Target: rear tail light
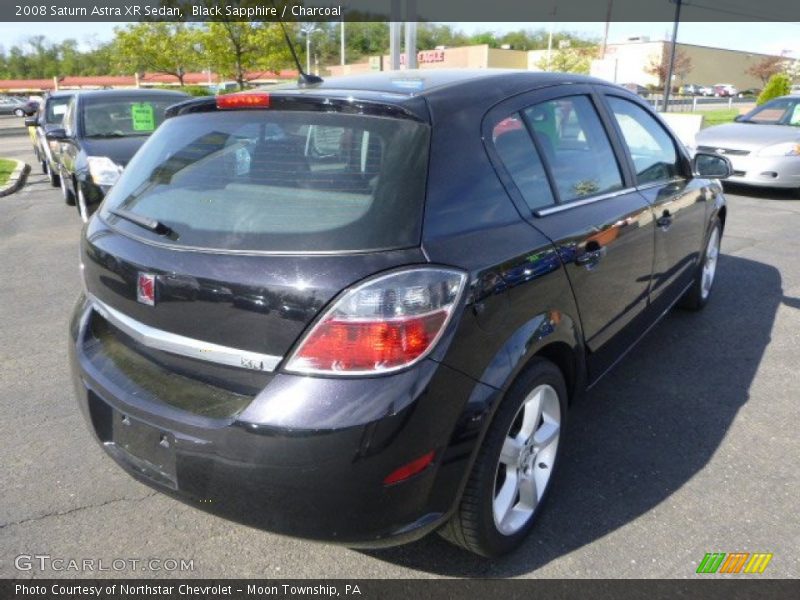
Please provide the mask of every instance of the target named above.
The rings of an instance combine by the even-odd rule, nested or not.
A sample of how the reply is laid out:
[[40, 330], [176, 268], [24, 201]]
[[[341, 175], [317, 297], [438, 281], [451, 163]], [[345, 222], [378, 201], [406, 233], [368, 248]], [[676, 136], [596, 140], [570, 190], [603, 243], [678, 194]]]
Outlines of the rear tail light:
[[217, 96], [216, 101], [216, 105], [218, 109], [231, 109], [254, 108], [269, 108], [270, 104], [270, 97], [268, 93], [237, 93]]
[[371, 279], [347, 291], [323, 315], [306, 335], [287, 363], [286, 370], [291, 372], [348, 375], [381, 374], [405, 368], [422, 359], [432, 350], [446, 328], [463, 292], [467, 278], [465, 273], [451, 269], [428, 267], [420, 267], [396, 272]]

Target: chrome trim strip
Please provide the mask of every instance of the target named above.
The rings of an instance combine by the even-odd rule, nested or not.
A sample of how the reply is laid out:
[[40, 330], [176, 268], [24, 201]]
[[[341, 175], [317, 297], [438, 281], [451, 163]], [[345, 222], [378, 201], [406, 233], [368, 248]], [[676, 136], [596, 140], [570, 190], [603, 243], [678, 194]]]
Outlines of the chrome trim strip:
[[550, 215], [581, 206], [627, 194], [637, 191], [636, 187], [632, 187], [588, 198], [568, 202], [537, 210], [533, 214], [537, 217], [541, 217]]
[[142, 345], [170, 353], [229, 366], [272, 373], [284, 357], [253, 352], [215, 344], [163, 331], [144, 324], [131, 318], [112, 308], [90, 294], [90, 307], [119, 329]]

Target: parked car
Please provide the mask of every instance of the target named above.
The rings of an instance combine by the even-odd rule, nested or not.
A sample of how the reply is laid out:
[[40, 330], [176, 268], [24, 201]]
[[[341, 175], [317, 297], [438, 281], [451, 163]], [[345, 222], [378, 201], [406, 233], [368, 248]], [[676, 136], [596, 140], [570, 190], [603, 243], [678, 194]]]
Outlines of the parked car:
[[790, 95], [800, 95], [800, 84], [795, 84], [791, 86], [790, 91]]
[[644, 98], [649, 97], [650, 91], [647, 87], [634, 83], [624, 83], [626, 84], [621, 84], [624, 88]]
[[695, 138], [695, 146], [698, 151], [723, 155], [730, 159], [735, 173], [728, 179], [732, 182], [748, 185], [794, 189], [800, 191], [800, 96], [784, 96], [768, 102], [737, 118], [736, 122], [708, 128], [700, 131]]
[[93, 213], [131, 158], [163, 120], [166, 108], [189, 97], [185, 92], [135, 89], [131, 90], [105, 90], [78, 92], [72, 98], [63, 117], [63, 127], [49, 130], [45, 138], [50, 142], [57, 142], [59, 149], [58, 172], [63, 198], [68, 205], [76, 205], [80, 216], [85, 221]]
[[0, 96], [0, 114], [5, 114], [9, 115], [13, 114], [17, 116], [21, 116], [25, 113], [22, 112], [25, 101], [20, 98], [13, 96]]
[[761, 88], [747, 88], [747, 89], [739, 91], [737, 95], [740, 98], [751, 97], [755, 98], [759, 96], [762, 90]]
[[708, 89], [707, 86], [703, 86], [699, 84], [685, 84], [680, 88], [680, 93], [691, 96], [695, 96], [710, 95], [707, 93]]
[[720, 83], [722, 84], [716, 84], [713, 86], [714, 96], [723, 97], [733, 97], [737, 95], [738, 91], [736, 87], [731, 84]]
[[710, 299], [727, 208], [718, 180], [731, 170], [727, 158], [699, 152], [693, 159], [646, 102], [620, 87], [587, 77], [553, 73], [430, 70], [342, 77], [316, 84], [190, 100], [167, 109], [168, 118], [139, 151], [83, 231], [80, 252], [84, 294], [77, 303], [70, 330], [70, 356], [78, 402], [89, 427], [108, 454], [134, 478], [199, 508], [284, 534], [365, 546], [403, 543], [441, 528], [447, 538], [481, 555], [498, 556], [518, 546], [528, 534], [552, 484], [568, 410], [587, 386], [596, 383], [676, 302], [698, 310]]
[[13, 114], [19, 117], [29, 117], [37, 114], [39, 110], [41, 105], [38, 100], [28, 100], [21, 103], [18, 107], [14, 109]]
[[63, 118], [74, 92], [70, 91], [58, 91], [50, 94], [44, 99], [42, 110], [33, 117], [28, 117], [25, 121], [25, 126], [34, 128], [32, 138], [36, 159], [40, 164], [43, 173], [48, 175], [52, 187], [58, 187], [60, 183], [59, 172], [61, 168], [59, 158], [60, 142], [47, 140], [47, 132], [62, 128]]

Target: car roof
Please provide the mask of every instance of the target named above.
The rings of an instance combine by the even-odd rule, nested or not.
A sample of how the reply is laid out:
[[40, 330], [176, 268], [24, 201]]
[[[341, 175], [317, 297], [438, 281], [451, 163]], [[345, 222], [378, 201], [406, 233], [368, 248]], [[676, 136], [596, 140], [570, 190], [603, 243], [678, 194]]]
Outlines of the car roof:
[[600, 83], [608, 85], [608, 82], [586, 76], [562, 73], [540, 72], [506, 69], [419, 69], [415, 70], [388, 71], [326, 78], [322, 83], [311, 86], [302, 86], [296, 83], [279, 85], [271, 88], [285, 90], [296, 89], [334, 91], [332, 90], [374, 92], [410, 96], [429, 96], [446, 89], [451, 92], [461, 87], [473, 87], [482, 83], [489, 89], [498, 83], [519, 82], [531, 87], [536, 87], [566, 83]]
[[75, 94], [82, 98], [107, 97], [128, 97], [134, 95], [146, 95], [153, 96], [162, 95], [166, 97], [171, 96], [175, 96], [186, 97], [188, 94], [179, 90], [167, 90], [139, 88], [125, 88], [123, 89], [87, 90], [76, 91]]

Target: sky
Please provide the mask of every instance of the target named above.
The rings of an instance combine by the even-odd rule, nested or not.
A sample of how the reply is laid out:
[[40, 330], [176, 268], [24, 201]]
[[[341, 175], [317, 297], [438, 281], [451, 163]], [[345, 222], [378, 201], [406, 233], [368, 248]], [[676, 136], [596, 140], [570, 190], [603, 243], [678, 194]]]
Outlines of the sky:
[[[707, 22], [685, 22], [680, 24], [678, 35], [679, 42], [769, 54], [780, 54], [785, 51], [790, 56], [800, 59], [800, 23], [791, 22], [773, 23], [758, 22], [754, 23], [740, 22], [717, 23]], [[6, 47], [22, 42], [29, 36], [40, 34], [57, 41], [69, 38], [76, 39], [86, 47], [90, 40], [104, 41], [113, 37], [113, 29], [120, 23], [58, 23], [54, 22], [16, 23], [2, 22], [0, 26], [0, 44]], [[665, 22], [634, 23], [626, 22], [612, 22], [609, 31], [609, 42], [621, 41], [629, 36], [644, 35], [654, 39], [670, 39], [673, 23]], [[548, 28], [548, 23], [457, 23], [449, 23], [467, 33], [489, 30], [501, 33], [522, 28]], [[605, 23], [600, 22], [583, 23], [553, 23], [554, 31], [574, 31], [602, 38]]]

